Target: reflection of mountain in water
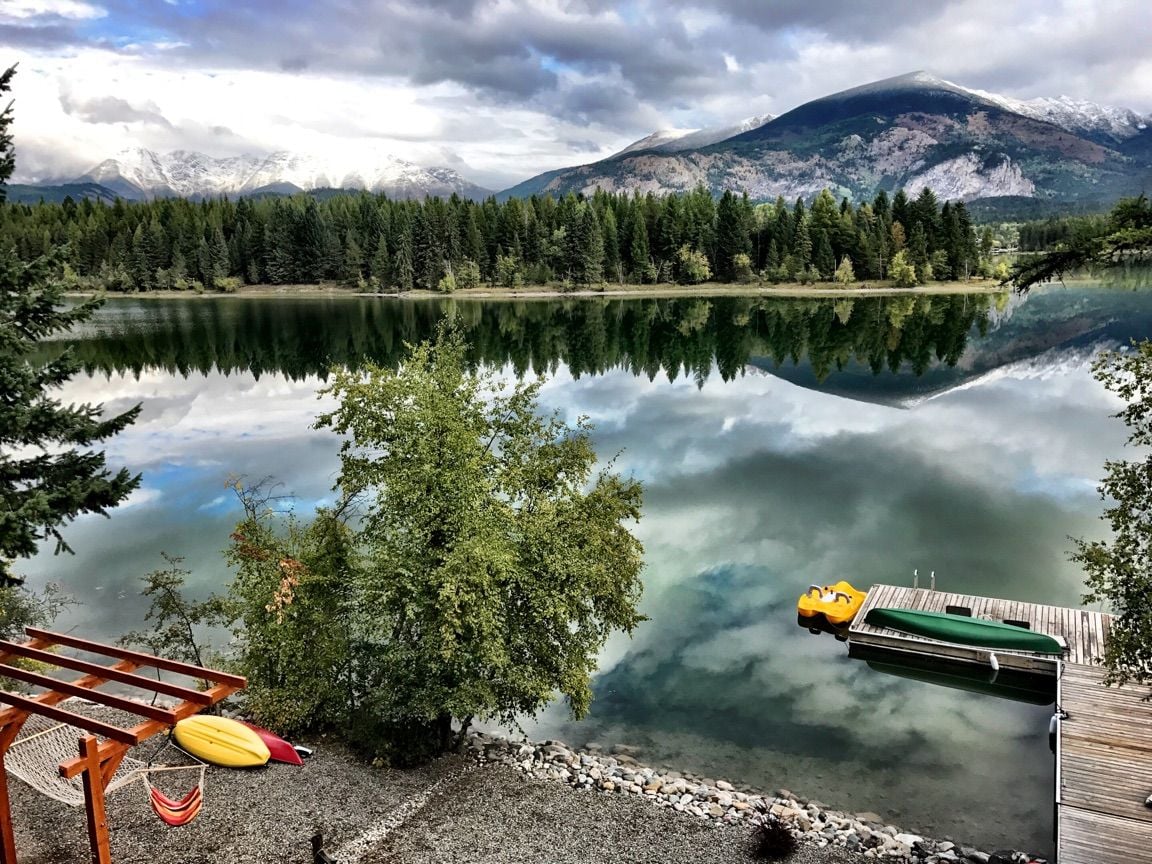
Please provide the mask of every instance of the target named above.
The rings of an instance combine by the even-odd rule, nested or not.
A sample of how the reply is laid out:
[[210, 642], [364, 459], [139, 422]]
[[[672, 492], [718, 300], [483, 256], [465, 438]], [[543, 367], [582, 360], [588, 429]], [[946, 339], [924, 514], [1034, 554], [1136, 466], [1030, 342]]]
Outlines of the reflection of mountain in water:
[[562, 362], [577, 376], [622, 368], [647, 377], [689, 375], [700, 383], [717, 372], [726, 380], [743, 373], [749, 365], [804, 386], [857, 399], [897, 404], [952, 388], [1003, 366], [1050, 351], [1105, 343], [1114, 344], [1152, 333], [1152, 306], [1142, 294], [1087, 291], [1038, 293], [1003, 315], [996, 314], [1006, 298], [989, 295], [906, 295], [883, 297], [797, 298], [572, 299], [527, 301], [394, 300], [373, 298], [313, 298], [111, 301], [72, 343], [77, 358], [89, 372], [136, 372], [157, 368], [176, 374], [223, 372], [281, 373], [295, 379], [367, 360], [386, 366], [401, 363], [408, 345], [431, 337], [444, 314], [456, 317], [468, 334], [474, 363], [492, 366], [511, 365], [517, 373], [548, 372]]
[[1085, 365], [1098, 350], [1126, 345], [1132, 340], [1152, 337], [1152, 296], [1147, 292], [1092, 289], [1062, 290], [1038, 290], [1014, 303], [996, 324], [983, 325], [969, 336], [965, 350], [957, 362], [938, 362], [920, 371], [905, 368], [897, 375], [876, 375], [871, 367], [854, 360], [821, 376], [811, 364], [781, 365], [759, 357], [751, 358], [750, 365], [800, 386], [862, 401], [898, 405], [914, 403], [987, 376], [998, 370], [1037, 361], [1045, 368], [1055, 365]]

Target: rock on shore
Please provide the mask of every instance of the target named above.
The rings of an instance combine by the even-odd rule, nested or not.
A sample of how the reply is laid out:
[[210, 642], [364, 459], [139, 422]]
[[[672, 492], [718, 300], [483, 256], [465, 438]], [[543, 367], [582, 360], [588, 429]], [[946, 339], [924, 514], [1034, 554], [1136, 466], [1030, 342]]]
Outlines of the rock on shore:
[[607, 753], [595, 744], [580, 752], [558, 741], [516, 743], [482, 733], [473, 733], [467, 747], [479, 761], [502, 763], [532, 778], [562, 782], [571, 786], [611, 795], [633, 796], [718, 826], [775, 818], [785, 824], [800, 841], [819, 848], [840, 847], [868, 859], [926, 864], [1027, 864], [1041, 860], [1014, 852], [989, 853], [947, 840], [934, 840], [885, 824], [875, 812], [842, 813], [781, 788], [775, 795], [765, 794], [718, 779], [703, 778], [674, 771], [658, 771], [637, 761], [637, 749], [618, 744]]

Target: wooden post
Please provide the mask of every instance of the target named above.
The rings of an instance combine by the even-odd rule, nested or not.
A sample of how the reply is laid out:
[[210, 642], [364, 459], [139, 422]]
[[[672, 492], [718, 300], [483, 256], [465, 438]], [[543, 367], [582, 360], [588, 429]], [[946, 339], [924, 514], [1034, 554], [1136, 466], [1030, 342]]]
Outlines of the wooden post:
[[80, 740], [80, 755], [86, 764], [81, 776], [84, 794], [88, 832], [93, 864], [111, 864], [111, 852], [105, 805], [104, 784], [101, 769], [97, 737], [89, 735]]
[[18, 719], [4, 725], [0, 732], [0, 864], [17, 864], [14, 834], [12, 822], [5, 758], [9, 748], [27, 719], [27, 715], [20, 715]]
[[4, 765], [4, 754], [0, 752], [0, 864], [17, 864], [16, 852], [9, 797], [6, 769]]

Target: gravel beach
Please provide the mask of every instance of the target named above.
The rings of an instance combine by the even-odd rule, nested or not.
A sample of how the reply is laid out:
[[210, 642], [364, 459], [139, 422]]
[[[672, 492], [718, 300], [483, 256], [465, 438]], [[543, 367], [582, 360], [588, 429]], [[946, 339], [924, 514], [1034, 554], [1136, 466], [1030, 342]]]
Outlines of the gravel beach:
[[[190, 825], [169, 829], [149, 810], [142, 784], [134, 784], [108, 797], [113, 858], [119, 864], [200, 864], [311, 861], [309, 837], [318, 830], [324, 833], [326, 846], [342, 863], [359, 860], [369, 864], [490, 864], [581, 864], [585, 862], [750, 862], [749, 825], [715, 825], [638, 799], [579, 790], [555, 782], [532, 779], [497, 763], [477, 768], [465, 757], [450, 757], [418, 770], [403, 771], [366, 766], [338, 744], [318, 741], [315, 755], [302, 767], [274, 764], [258, 770], [208, 769], [204, 810]], [[83, 810], [48, 799], [12, 777], [10, 784], [17, 847], [22, 864], [83, 864], [89, 860]], [[799, 864], [854, 864], [866, 858], [843, 851], [806, 846], [790, 860]], [[385, 833], [380, 824], [398, 811], [409, 818]], [[421, 807], [404, 808], [412, 798]], [[372, 843], [356, 842], [367, 833]], [[430, 795], [423, 794], [440, 780]]]

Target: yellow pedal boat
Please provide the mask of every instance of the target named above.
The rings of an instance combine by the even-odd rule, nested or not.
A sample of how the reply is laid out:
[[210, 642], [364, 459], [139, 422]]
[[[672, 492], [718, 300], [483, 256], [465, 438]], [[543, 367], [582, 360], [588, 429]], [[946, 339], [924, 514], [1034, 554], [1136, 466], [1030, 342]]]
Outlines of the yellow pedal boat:
[[798, 600], [797, 611], [800, 616], [807, 618], [823, 615], [830, 624], [837, 625], [847, 624], [852, 621], [864, 602], [867, 593], [857, 590], [845, 581], [840, 581], [830, 586], [810, 585], [808, 589]]

